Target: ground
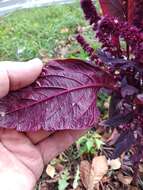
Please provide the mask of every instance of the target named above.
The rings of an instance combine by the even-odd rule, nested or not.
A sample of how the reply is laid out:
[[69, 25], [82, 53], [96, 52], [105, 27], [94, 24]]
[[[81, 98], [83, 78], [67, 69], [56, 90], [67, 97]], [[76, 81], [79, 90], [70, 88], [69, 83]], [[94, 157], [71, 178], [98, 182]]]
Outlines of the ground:
[[59, 46], [63, 46], [66, 40], [67, 46], [72, 39], [68, 39], [75, 36], [71, 35], [74, 34], [76, 28], [84, 24], [82, 17], [82, 13], [79, 7], [76, 8], [72, 6], [64, 6], [60, 5], [62, 6], [57, 6], [45, 8], [35, 8], [35, 9], [19, 11], [9, 16], [0, 19], [0, 42], [1, 40], [0, 49], [0, 59], [3, 60], [11, 59], [18, 60], [27, 60], [37, 56], [42, 52], [40, 51], [46, 51], [49, 57], [58, 57], [56, 50]]
[[[18, 11], [8, 16], [0, 18], [0, 60], [18, 60], [22, 61], [31, 59], [35, 57], [41, 57], [45, 62], [50, 58], [77, 57], [83, 59], [87, 59], [87, 56], [76, 42], [75, 36], [78, 31], [83, 31], [90, 42], [91, 40], [91, 30], [83, 19], [83, 15], [78, 3], [71, 5], [65, 5], [51, 6], [47, 8], [36, 8], [29, 10]], [[112, 147], [108, 145], [107, 141], [112, 133], [109, 131], [103, 133], [100, 127], [97, 132], [94, 128], [90, 131], [67, 150], [55, 159], [47, 166], [35, 188], [35, 190], [87, 190], [93, 190], [95, 185], [97, 190], [113, 190], [119, 189], [124, 190], [137, 190], [142, 189], [142, 185], [141, 174], [139, 177], [138, 184], [135, 184], [132, 174], [132, 169], [128, 160], [128, 156], [115, 160], [109, 163], [106, 158], [108, 154], [112, 151]], [[109, 105], [107, 95], [103, 94], [99, 97], [99, 101], [98, 105], [101, 109], [102, 117], [106, 118], [107, 111], [106, 110]], [[142, 175], [143, 169], [142, 164], [140, 167], [140, 172]], [[95, 43], [94, 46], [99, 47], [99, 43]]]

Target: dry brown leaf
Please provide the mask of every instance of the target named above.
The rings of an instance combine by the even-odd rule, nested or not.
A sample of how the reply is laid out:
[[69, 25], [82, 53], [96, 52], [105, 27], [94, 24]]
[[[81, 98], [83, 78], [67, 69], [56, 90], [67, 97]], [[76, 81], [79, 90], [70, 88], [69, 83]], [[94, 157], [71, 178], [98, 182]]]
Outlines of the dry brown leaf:
[[42, 61], [44, 65], [48, 63], [50, 59], [48, 57], [44, 57], [43, 56]]
[[74, 190], [83, 190], [79, 187], [78, 187]]
[[49, 190], [47, 183], [42, 181], [42, 179], [39, 183], [38, 187], [36, 188], [39, 190]]
[[59, 52], [62, 58], [64, 58], [65, 55], [68, 54], [68, 47], [67, 46], [60, 48], [60, 51]]
[[109, 102], [105, 102], [104, 105], [105, 108], [108, 109], [109, 109]]
[[89, 177], [91, 166], [91, 165], [87, 160], [83, 160], [82, 162], [81, 160], [80, 167], [80, 178], [82, 182], [82, 183], [86, 189], [88, 189]]
[[125, 185], [130, 185], [133, 179], [133, 177], [129, 176], [125, 176], [121, 173], [119, 173], [118, 176], [119, 181]]
[[57, 163], [55, 166], [55, 168], [58, 173], [63, 171], [65, 169], [64, 165], [60, 164], [62, 163]]
[[111, 176], [110, 175], [106, 175], [102, 178], [101, 182], [102, 180], [102, 184], [106, 183], [110, 183], [111, 179]]
[[134, 186], [130, 186], [130, 190], [140, 190], [138, 188]]
[[109, 165], [111, 170], [117, 170], [121, 168], [121, 162], [119, 158], [112, 160], [108, 160], [108, 165]]
[[87, 27], [79, 26], [78, 25], [77, 30], [80, 34], [81, 33], [85, 32], [91, 29], [91, 26], [85, 26]]
[[64, 28], [62, 29], [61, 29], [60, 33], [68, 33], [69, 31], [69, 29], [68, 28]]
[[46, 49], [40, 49], [39, 52], [40, 57], [44, 58], [42, 57], [48, 57], [48, 54]]
[[93, 190], [96, 184], [98, 184], [105, 174], [107, 173], [108, 169], [108, 162], [105, 156], [98, 156], [100, 157], [95, 157], [92, 162], [90, 173], [88, 186], [88, 190]]
[[55, 167], [49, 164], [46, 169], [46, 171], [47, 175], [51, 177], [52, 179], [54, 177], [55, 173]]

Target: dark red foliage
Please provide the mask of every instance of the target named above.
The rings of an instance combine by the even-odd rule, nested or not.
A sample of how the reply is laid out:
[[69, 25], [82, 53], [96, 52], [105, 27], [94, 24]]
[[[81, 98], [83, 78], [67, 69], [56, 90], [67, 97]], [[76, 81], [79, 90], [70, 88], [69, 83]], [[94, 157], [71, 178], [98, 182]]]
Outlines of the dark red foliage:
[[96, 65], [99, 64], [100, 64], [100, 59], [99, 61], [98, 57], [95, 52], [94, 48], [92, 48], [88, 42], [87, 43], [85, 39], [82, 35], [78, 34], [77, 36], [77, 40], [80, 45], [82, 46], [83, 50], [87, 52], [89, 57], [90, 57], [91, 61], [94, 62], [96, 61]]
[[98, 14], [94, 5], [92, 1], [85, 0], [81, 0], [81, 6], [85, 14], [85, 17], [88, 21], [89, 19], [90, 24], [96, 24], [100, 18], [98, 15]]
[[[113, 77], [115, 82], [118, 89], [118, 91], [112, 90], [111, 99], [109, 109], [109, 118], [106, 120], [101, 122], [101, 125], [105, 127], [111, 127], [111, 129], [116, 128], [120, 134], [119, 138], [115, 144], [115, 150], [112, 159], [117, 157], [124, 152], [132, 148], [132, 161], [136, 168], [139, 161], [142, 157], [143, 153], [142, 146], [143, 148], [143, 0], [99, 0], [102, 10], [103, 16], [100, 15], [100, 20], [96, 11], [96, 18], [98, 18], [96, 23], [94, 22], [93, 30], [96, 34], [96, 38], [101, 42], [102, 46], [100, 50], [96, 51], [88, 44], [87, 46], [85, 38], [82, 35], [82, 40], [78, 40], [85, 51], [87, 51], [89, 55], [91, 62], [96, 62], [96, 65], [100, 68], [104, 68], [105, 73], [110, 73]], [[90, 12], [90, 8], [87, 4], [91, 5], [93, 10], [93, 2], [89, 0], [86, 3], [86, 8], [81, 0], [81, 4], [86, 16]], [[88, 52], [89, 48], [92, 49], [91, 53]], [[92, 59], [93, 52], [95, 59]], [[124, 43], [126, 46], [121, 45]]]
[[85, 52], [86, 51], [87, 52], [90, 57], [91, 57], [94, 52], [94, 48], [91, 47], [90, 44], [89, 44], [85, 41], [84, 37], [79, 34], [77, 37], [77, 40], [83, 48]]
[[134, 6], [134, 12], [133, 13], [134, 17], [133, 20], [133, 24], [138, 27], [142, 32], [143, 30], [143, 0], [136, 0], [132, 5], [133, 8]]

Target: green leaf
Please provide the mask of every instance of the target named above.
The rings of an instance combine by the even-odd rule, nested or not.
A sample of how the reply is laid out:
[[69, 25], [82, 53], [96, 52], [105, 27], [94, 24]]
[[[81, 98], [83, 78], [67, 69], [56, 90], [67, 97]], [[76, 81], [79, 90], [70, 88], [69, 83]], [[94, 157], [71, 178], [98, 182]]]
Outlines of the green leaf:
[[78, 187], [78, 183], [80, 179], [80, 172], [79, 167], [78, 165], [76, 173], [73, 184], [73, 189], [76, 189]]
[[88, 139], [86, 143], [86, 145], [88, 152], [90, 152], [94, 144], [93, 139]]
[[81, 146], [79, 151], [80, 155], [84, 155], [82, 154], [87, 153], [87, 147], [85, 146], [82, 147]]
[[97, 133], [95, 133], [94, 137], [97, 138], [102, 138], [100, 137], [102, 136]]
[[85, 136], [81, 137], [78, 141], [77, 139], [77, 144], [80, 145], [86, 142], [87, 140], [87, 138], [88, 137]]
[[59, 180], [58, 181], [58, 190], [65, 190], [68, 186], [69, 185], [68, 181], [69, 177], [69, 173], [68, 170], [65, 170], [63, 174], [61, 174], [61, 176]]
[[66, 188], [69, 184], [65, 179], [60, 179], [58, 183], [58, 190], [65, 190]]
[[96, 149], [94, 148], [92, 148], [90, 152], [93, 156], [96, 152]]
[[105, 144], [104, 143], [103, 141], [99, 139], [95, 139], [96, 146], [98, 150], [102, 148], [100, 147]]

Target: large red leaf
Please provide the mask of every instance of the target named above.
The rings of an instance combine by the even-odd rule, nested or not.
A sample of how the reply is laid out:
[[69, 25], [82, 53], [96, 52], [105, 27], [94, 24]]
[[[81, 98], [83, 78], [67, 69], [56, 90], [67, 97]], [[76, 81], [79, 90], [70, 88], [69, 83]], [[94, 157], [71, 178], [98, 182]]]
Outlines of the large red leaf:
[[38, 80], [31, 85], [18, 91], [9, 93], [10, 94], [0, 100], [0, 127], [9, 128], [15, 128], [20, 131], [36, 131], [40, 129], [49, 130], [77, 129], [81, 129], [91, 127], [94, 123], [98, 121], [99, 114], [98, 110], [96, 106], [96, 95], [99, 87], [104, 86], [111, 86], [113, 81], [107, 74], [105, 77], [105, 73], [93, 66], [85, 62], [78, 60], [69, 59], [67, 60], [60, 60], [50, 61], [48, 65], [43, 70]]
[[104, 15], [108, 15], [111, 16], [118, 18], [121, 20], [125, 20], [126, 18], [126, 12], [125, 7], [123, 2], [125, 1], [123, 0], [99, 0], [102, 10]]
[[115, 17], [122, 21], [127, 21], [131, 24], [133, 23], [135, 15], [134, 16], [135, 12], [136, 0], [99, 0], [100, 2], [101, 7], [104, 15], [107, 15]]

